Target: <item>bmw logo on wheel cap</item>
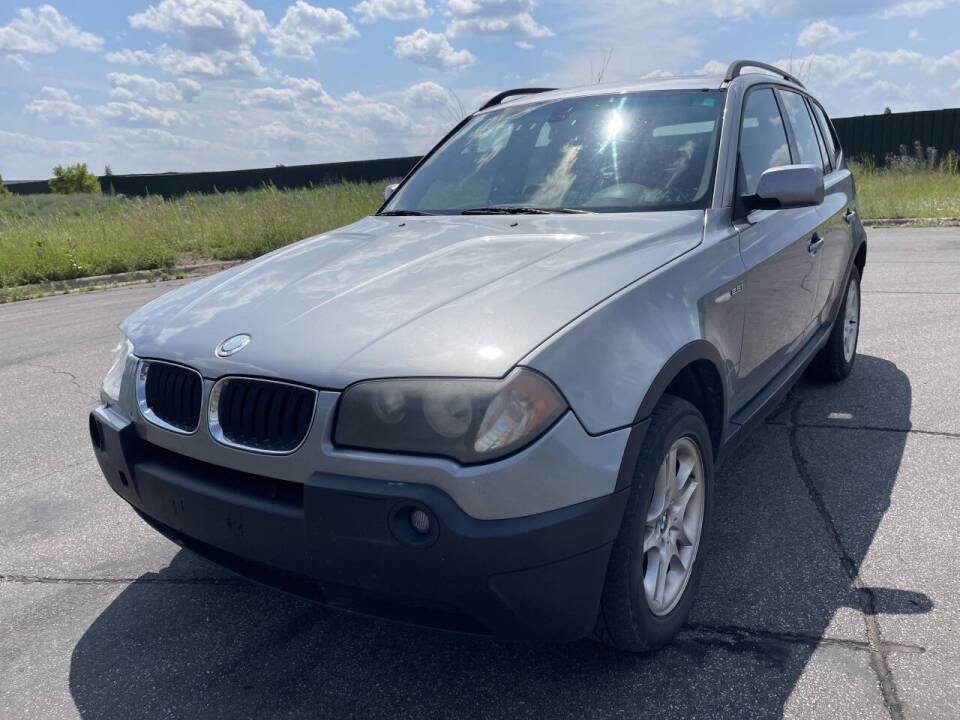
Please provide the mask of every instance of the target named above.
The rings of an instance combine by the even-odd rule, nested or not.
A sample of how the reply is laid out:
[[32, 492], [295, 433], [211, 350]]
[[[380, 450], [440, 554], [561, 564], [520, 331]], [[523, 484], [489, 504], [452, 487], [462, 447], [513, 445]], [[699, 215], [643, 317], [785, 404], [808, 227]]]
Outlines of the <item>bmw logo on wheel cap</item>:
[[220, 357], [227, 357], [232, 355], [244, 348], [250, 342], [251, 338], [250, 334], [238, 334], [228, 338], [219, 344], [215, 350], [215, 354]]

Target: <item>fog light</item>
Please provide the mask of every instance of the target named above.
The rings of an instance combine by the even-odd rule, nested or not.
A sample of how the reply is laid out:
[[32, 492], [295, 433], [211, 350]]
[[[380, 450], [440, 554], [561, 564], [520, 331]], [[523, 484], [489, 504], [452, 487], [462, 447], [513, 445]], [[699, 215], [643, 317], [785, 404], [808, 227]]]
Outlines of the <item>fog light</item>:
[[410, 514], [410, 521], [411, 525], [416, 532], [422, 535], [427, 535], [430, 531], [431, 522], [428, 514], [420, 509], [414, 509]]

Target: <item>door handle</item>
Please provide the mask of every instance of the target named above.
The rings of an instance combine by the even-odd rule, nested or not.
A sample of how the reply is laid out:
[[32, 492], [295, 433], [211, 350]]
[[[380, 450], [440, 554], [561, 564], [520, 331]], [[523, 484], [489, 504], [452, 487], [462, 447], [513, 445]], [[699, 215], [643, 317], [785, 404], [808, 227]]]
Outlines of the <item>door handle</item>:
[[845, 211], [843, 215], [843, 220], [849, 224], [852, 220], [856, 212], [854, 208], [850, 208]]
[[809, 241], [808, 250], [810, 254], [815, 255], [823, 244], [823, 239], [818, 233], [814, 233]]

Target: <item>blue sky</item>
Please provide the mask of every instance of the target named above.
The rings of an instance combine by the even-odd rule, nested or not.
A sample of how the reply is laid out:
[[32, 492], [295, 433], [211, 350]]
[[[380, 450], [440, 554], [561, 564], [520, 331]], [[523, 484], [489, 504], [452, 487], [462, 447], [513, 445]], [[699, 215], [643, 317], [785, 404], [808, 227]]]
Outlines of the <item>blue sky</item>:
[[48, 4], [0, 0], [0, 173], [6, 179], [44, 178], [54, 164], [84, 161], [97, 173], [108, 163], [114, 172], [151, 172], [241, 168], [415, 154], [426, 150], [461, 116], [499, 89], [526, 85], [571, 86], [591, 83], [608, 57], [604, 80], [619, 81], [658, 75], [712, 71], [741, 56], [791, 66], [835, 116], [960, 106], [960, 2], [954, 0], [710, 0], [694, 3], [671, 0], [556, 0], [352, 0], [345, 2], [291, 0], [161, 0], [150, 1], [56, 0]]

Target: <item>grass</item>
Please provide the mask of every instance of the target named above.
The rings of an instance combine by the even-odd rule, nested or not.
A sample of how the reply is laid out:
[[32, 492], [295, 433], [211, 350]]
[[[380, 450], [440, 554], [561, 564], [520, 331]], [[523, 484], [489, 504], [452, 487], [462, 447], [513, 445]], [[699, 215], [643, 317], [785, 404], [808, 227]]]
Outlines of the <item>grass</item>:
[[374, 211], [382, 201], [382, 184], [341, 184], [316, 188], [281, 191], [271, 188], [241, 193], [190, 195], [178, 199], [113, 197], [108, 195], [53, 195], [13, 196], [0, 199], [0, 288], [142, 269], [168, 269], [197, 258], [242, 259], [254, 257], [289, 243], [351, 223]]
[[858, 209], [862, 218], [916, 218], [931, 219], [953, 217], [960, 217], [960, 173], [943, 169], [902, 171], [896, 169], [876, 168], [869, 165], [859, 164], [853, 166], [858, 194]]
[[[0, 198], [0, 301], [22, 297], [16, 286], [135, 270], [154, 270], [163, 273], [188, 262], [205, 259], [249, 259], [294, 241], [354, 222], [375, 210], [382, 200], [382, 184], [343, 184], [315, 188], [281, 191], [271, 188], [239, 193], [192, 195], [166, 201], [160, 197], [128, 198], [105, 195], [13, 195]], [[924, 218], [960, 217], [960, 179], [955, 156], [942, 161], [916, 147], [911, 155], [904, 150], [880, 169], [867, 162], [852, 165], [858, 187], [860, 215], [864, 218]]]
[[883, 167], [878, 168], [869, 159], [852, 165], [858, 192], [858, 209], [862, 218], [917, 218], [928, 219], [960, 217], [960, 175], [957, 155], [953, 150], [940, 159], [935, 148], [923, 148], [918, 142], [911, 149], [901, 145], [898, 155], [888, 155]]

